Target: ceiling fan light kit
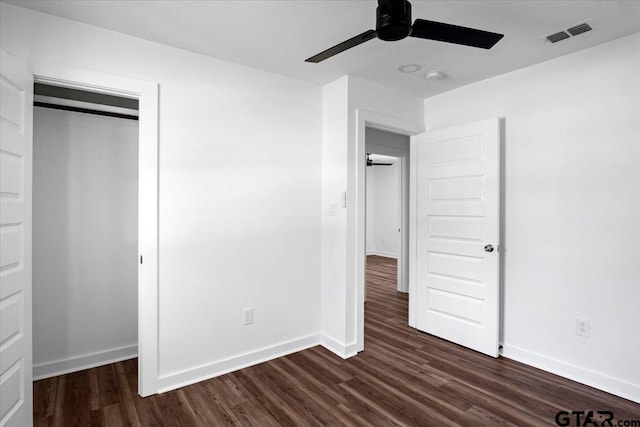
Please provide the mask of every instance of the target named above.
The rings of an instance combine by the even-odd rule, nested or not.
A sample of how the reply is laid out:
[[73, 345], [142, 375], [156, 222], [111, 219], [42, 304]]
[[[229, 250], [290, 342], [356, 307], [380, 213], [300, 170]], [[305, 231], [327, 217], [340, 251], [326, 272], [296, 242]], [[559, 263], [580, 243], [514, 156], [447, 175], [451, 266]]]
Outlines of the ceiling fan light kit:
[[414, 37], [487, 49], [491, 48], [505, 35], [477, 29], [421, 19], [417, 19], [411, 25], [411, 4], [406, 0], [378, 0], [378, 5], [376, 11], [376, 29], [366, 31], [307, 59], [306, 62], [317, 63], [325, 60], [335, 55], [377, 37], [385, 41], [395, 41], [403, 39], [409, 36]]
[[378, 162], [374, 161], [371, 157], [372, 153], [366, 153], [366, 165], [367, 167], [376, 166], [391, 166], [394, 164], [392, 163], [386, 163]]

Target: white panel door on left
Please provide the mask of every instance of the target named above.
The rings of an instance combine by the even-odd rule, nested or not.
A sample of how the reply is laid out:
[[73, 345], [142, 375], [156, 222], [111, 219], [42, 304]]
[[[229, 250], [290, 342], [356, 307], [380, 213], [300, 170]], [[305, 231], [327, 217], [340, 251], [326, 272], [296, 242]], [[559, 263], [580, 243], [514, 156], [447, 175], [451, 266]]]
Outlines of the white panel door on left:
[[0, 197], [0, 427], [27, 426], [32, 425], [32, 377], [31, 248], [31, 206], [33, 78], [24, 61], [0, 51]]

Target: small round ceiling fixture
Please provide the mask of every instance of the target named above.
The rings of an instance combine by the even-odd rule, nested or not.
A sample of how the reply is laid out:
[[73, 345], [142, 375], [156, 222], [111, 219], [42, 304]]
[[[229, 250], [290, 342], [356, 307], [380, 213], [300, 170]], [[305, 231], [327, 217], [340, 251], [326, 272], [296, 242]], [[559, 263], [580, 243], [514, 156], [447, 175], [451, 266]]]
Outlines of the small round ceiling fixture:
[[418, 64], [407, 64], [399, 67], [398, 70], [403, 73], [411, 73], [419, 71], [422, 67]]
[[446, 74], [439, 70], [433, 70], [426, 73], [425, 78], [431, 80], [441, 80], [445, 78]]

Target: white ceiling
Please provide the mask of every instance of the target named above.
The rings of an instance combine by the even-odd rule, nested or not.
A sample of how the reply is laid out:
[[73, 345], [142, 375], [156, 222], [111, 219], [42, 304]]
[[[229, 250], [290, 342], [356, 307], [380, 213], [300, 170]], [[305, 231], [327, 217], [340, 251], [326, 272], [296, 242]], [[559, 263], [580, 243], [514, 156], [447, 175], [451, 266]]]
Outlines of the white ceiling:
[[[480, 1], [412, 1], [413, 17], [472, 27], [505, 34], [504, 38], [491, 50], [486, 50], [427, 40], [409, 38], [396, 42], [386, 42], [375, 39], [318, 64], [304, 63], [306, 58], [375, 26], [375, 9], [377, 2], [373, 0], [345, 1], [142, 1], [14, 0], [8, 2], [32, 9], [256, 68], [323, 85], [345, 74], [353, 74], [424, 98], [477, 81], [573, 52], [640, 31], [640, 0], [576, 1], [528, 1], [520, 0]], [[541, 37], [587, 20], [595, 30], [548, 46]], [[437, 81], [423, 79], [426, 72], [434, 69], [442, 70], [449, 78]], [[416, 63], [422, 66], [422, 70], [412, 74], [402, 74], [397, 70], [400, 65]]]

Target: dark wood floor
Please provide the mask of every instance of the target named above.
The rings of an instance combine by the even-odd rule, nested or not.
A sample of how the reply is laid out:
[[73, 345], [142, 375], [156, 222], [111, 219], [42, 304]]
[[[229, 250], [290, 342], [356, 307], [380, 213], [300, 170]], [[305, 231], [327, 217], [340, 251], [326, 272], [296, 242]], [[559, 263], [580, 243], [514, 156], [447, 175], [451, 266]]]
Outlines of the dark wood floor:
[[137, 360], [131, 360], [36, 382], [34, 388], [34, 417], [36, 426], [152, 426], [156, 425], [181, 426], [253, 425], [257, 426], [356, 425], [378, 426], [391, 425], [434, 426], [555, 425], [555, 414], [562, 410], [607, 410], [613, 412], [616, 420], [640, 420], [640, 405], [504, 358], [493, 359], [409, 328], [407, 324], [407, 295], [395, 292], [395, 260], [368, 256], [365, 351], [345, 362], [320, 346], [170, 392], [142, 399], [137, 394]]

